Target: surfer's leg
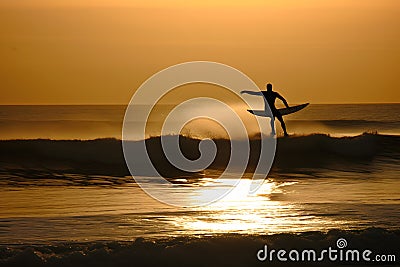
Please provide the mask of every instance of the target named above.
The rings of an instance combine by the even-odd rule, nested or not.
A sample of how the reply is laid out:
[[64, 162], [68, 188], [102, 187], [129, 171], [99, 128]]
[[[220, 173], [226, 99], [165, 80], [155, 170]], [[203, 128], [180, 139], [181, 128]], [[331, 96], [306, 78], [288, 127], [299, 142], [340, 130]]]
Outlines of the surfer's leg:
[[275, 135], [276, 134], [275, 129], [275, 125], [274, 124], [275, 118], [273, 117], [274, 118], [270, 118], [270, 123], [271, 131], [271, 135]]
[[285, 137], [286, 136], [288, 136], [288, 133], [287, 132], [285, 123], [281, 115], [279, 114], [280, 115], [276, 116], [279, 121], [280, 121], [282, 129], [283, 129]]

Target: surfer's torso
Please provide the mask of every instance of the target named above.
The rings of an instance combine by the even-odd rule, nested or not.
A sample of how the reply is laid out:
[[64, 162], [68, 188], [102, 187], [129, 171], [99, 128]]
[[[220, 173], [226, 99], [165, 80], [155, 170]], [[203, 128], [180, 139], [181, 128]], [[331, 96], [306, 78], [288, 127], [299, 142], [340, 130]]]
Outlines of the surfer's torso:
[[264, 97], [266, 103], [264, 104], [268, 104], [273, 114], [275, 115], [277, 110], [275, 106], [275, 102], [277, 97], [278, 97], [278, 93], [273, 91], [261, 91]]

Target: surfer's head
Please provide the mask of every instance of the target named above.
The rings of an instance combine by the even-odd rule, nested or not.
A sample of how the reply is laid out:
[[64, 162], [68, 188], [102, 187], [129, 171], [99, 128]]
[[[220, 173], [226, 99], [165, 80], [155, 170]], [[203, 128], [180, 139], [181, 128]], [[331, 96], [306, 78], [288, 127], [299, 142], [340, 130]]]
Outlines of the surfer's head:
[[269, 82], [266, 86], [267, 91], [272, 91], [272, 84], [270, 83]]

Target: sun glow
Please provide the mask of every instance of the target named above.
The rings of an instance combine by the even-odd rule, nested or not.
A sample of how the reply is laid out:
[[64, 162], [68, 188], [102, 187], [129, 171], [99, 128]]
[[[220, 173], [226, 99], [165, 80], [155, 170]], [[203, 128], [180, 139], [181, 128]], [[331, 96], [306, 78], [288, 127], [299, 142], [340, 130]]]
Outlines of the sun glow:
[[[239, 183], [229, 194], [219, 201], [208, 206], [197, 208], [195, 212], [204, 213], [204, 216], [188, 217], [182, 218], [175, 223], [186, 229], [187, 233], [194, 232], [207, 232], [211, 233], [226, 232], [232, 232], [236, 233], [240, 232], [253, 233], [264, 231], [275, 231], [278, 227], [281, 229], [283, 225], [292, 223], [280, 218], [286, 217], [287, 213], [293, 211], [293, 206], [277, 201], [271, 200], [269, 196], [280, 191], [280, 187], [292, 184], [294, 183], [279, 183], [267, 180], [258, 191], [257, 194], [249, 195], [248, 193], [252, 180], [248, 179], [241, 179]], [[208, 192], [202, 192], [204, 195]], [[291, 228], [288, 225], [288, 230]]]

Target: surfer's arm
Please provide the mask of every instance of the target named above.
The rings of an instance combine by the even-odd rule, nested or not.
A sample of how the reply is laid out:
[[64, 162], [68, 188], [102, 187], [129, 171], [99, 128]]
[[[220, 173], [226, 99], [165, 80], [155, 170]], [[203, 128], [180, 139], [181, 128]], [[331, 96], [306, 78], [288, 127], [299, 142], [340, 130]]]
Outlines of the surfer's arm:
[[261, 96], [263, 95], [262, 92], [251, 91], [245, 90], [240, 92], [242, 94], [248, 94], [252, 95]]
[[285, 98], [281, 96], [281, 95], [277, 93], [276, 96], [276, 97], [282, 101], [287, 108], [289, 108], [289, 106]]

